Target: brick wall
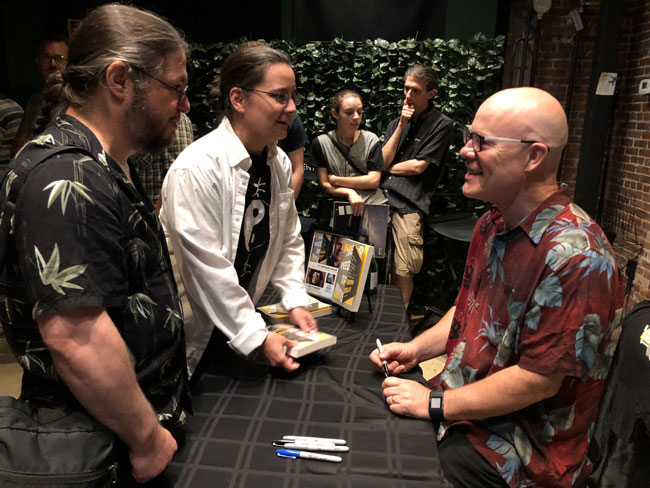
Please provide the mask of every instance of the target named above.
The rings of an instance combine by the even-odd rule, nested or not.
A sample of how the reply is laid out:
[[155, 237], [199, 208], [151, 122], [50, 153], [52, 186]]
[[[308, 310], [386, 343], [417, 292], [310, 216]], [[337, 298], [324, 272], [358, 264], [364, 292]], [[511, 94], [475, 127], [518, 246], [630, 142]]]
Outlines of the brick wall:
[[[614, 247], [619, 265], [625, 270], [629, 260], [637, 258], [638, 262], [635, 278], [627, 299], [627, 309], [635, 303], [650, 296], [650, 97], [637, 94], [640, 81], [650, 77], [650, 0], [621, 0], [621, 8], [625, 9], [622, 37], [619, 50], [618, 91], [615, 116], [612, 122], [603, 216], [601, 224], [606, 231], [616, 234]], [[560, 178], [574, 190], [587, 97], [599, 15], [599, 2], [587, 2], [580, 13], [585, 29], [578, 35], [567, 14], [583, 2], [575, 0], [558, 0], [543, 18], [534, 85], [553, 93], [565, 107], [570, 97], [569, 128], [569, 140], [562, 163]], [[572, 51], [575, 42], [578, 42], [574, 83], [569, 94]]]

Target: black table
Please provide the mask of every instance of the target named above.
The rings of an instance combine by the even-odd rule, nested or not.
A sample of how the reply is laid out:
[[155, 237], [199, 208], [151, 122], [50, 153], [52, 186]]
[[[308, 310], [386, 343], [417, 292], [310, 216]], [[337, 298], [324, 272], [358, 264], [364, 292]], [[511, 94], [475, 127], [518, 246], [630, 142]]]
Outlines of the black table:
[[[226, 371], [223, 364], [211, 368], [199, 382], [193, 396], [194, 414], [189, 420], [187, 441], [170, 466], [169, 473], [176, 480], [175, 487], [261, 487], [265, 488], [284, 487], [369, 487], [431, 487], [448, 486], [439, 478], [433, 423], [396, 416], [388, 410], [381, 392], [382, 374], [376, 371], [368, 358], [377, 337], [384, 343], [409, 340], [410, 336], [399, 289], [380, 285], [378, 295], [373, 298], [373, 312], [369, 314], [365, 300], [353, 324], [337, 315], [319, 318], [319, 328], [338, 336], [338, 343], [328, 350], [302, 358], [300, 370], [291, 374], [258, 362], [229, 358]], [[271, 442], [287, 434], [342, 438], [347, 440], [350, 453], [330, 453], [344, 458], [339, 464], [303, 459], [293, 460], [277, 457]], [[408, 376], [424, 382], [418, 370]]]

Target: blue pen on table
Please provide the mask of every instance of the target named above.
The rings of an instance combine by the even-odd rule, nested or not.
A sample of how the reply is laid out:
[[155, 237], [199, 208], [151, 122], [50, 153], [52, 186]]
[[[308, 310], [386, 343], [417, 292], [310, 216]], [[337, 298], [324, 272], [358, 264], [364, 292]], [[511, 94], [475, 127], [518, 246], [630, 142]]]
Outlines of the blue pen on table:
[[342, 458], [338, 456], [314, 453], [313, 452], [303, 451], [284, 449], [276, 449], [276, 455], [280, 457], [288, 458], [293, 459], [299, 458], [306, 459], [310, 459], [322, 461], [333, 462], [337, 463], [342, 461]]
[[332, 443], [328, 443], [296, 440], [283, 439], [273, 441], [272, 444], [277, 447], [282, 447], [286, 449], [313, 451], [347, 452], [349, 452], [349, 447], [342, 445], [336, 445]]
[[[385, 375], [386, 377], [390, 376], [388, 366], [386, 360], [382, 360], [382, 363]], [[381, 342], [379, 338], [377, 338], [376, 341], [377, 347], [380, 354], [384, 351], [383, 350]]]

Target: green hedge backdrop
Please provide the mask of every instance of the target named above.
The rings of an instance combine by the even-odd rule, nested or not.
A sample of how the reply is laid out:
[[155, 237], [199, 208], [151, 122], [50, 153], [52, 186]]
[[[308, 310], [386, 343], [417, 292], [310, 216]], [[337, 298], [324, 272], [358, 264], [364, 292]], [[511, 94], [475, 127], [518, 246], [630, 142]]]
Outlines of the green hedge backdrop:
[[[459, 211], [482, 212], [482, 203], [465, 199], [460, 192], [465, 168], [457, 153], [462, 145], [461, 126], [471, 122], [474, 112], [485, 98], [499, 89], [503, 64], [504, 37], [489, 38], [479, 34], [470, 41], [431, 39], [418, 40], [406, 39], [395, 43], [383, 40], [347, 41], [340, 39], [324, 42], [311, 42], [301, 45], [287, 41], [268, 41], [269, 46], [286, 51], [293, 60], [298, 90], [304, 100], [298, 110], [310, 140], [334, 126], [330, 113], [329, 99], [342, 88], [351, 88], [362, 94], [364, 108], [363, 128], [377, 134], [382, 139], [387, 124], [400, 113], [403, 101], [403, 76], [408, 67], [417, 63], [431, 65], [440, 76], [438, 94], [434, 101], [435, 106], [453, 120], [456, 126], [449, 153], [447, 171], [436, 193], [432, 210], [435, 215], [445, 215]], [[227, 55], [247, 39], [241, 39], [235, 42], [193, 45], [189, 64], [191, 112], [190, 117], [195, 127], [195, 136], [200, 137], [214, 128], [214, 115], [211, 108], [209, 91]], [[423, 271], [418, 278], [412, 302], [447, 307], [450, 282], [440, 247], [433, 235], [428, 241]], [[307, 181], [296, 204], [303, 215], [314, 215], [320, 194], [317, 183]], [[465, 250], [462, 246], [447, 246], [455, 251], [449, 256], [462, 267]], [[305, 161], [309, 162], [308, 147]]]

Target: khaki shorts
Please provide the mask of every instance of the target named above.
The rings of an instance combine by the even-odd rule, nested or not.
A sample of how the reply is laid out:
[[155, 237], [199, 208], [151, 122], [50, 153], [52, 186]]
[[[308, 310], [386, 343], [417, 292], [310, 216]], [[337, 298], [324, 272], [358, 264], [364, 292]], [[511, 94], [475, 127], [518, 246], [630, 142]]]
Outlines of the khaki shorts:
[[423, 217], [421, 213], [400, 214], [397, 212], [391, 212], [392, 234], [395, 248], [394, 253], [394, 271], [398, 276], [411, 277], [419, 273], [422, 266], [423, 258], [423, 244], [422, 223]]

